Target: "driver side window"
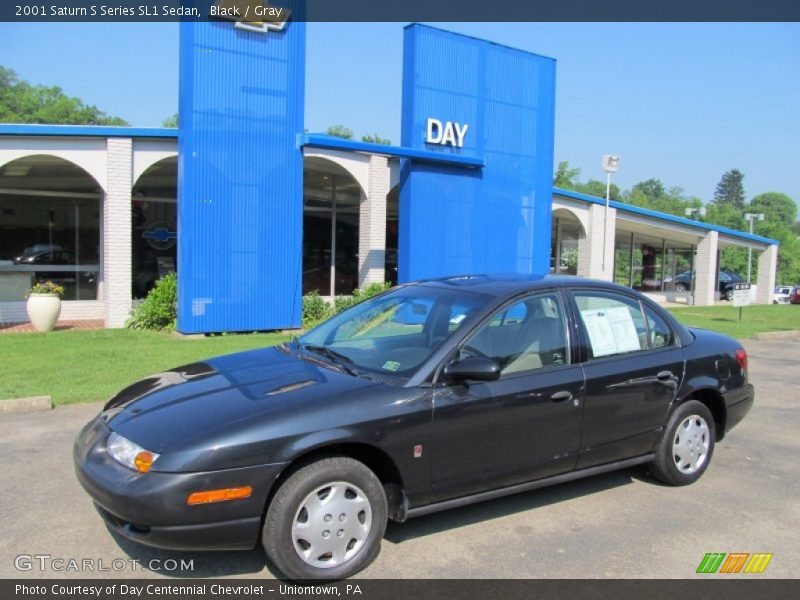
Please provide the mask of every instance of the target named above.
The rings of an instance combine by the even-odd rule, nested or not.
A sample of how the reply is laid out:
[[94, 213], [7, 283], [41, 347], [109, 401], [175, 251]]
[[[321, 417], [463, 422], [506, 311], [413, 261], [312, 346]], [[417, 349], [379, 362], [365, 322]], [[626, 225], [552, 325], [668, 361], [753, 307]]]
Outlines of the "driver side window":
[[569, 360], [563, 313], [559, 297], [554, 292], [531, 296], [503, 308], [496, 313], [474, 334], [469, 338], [461, 349], [460, 358], [471, 356], [483, 356], [493, 359], [500, 367], [502, 376], [518, 374], [553, 365], [567, 364]]

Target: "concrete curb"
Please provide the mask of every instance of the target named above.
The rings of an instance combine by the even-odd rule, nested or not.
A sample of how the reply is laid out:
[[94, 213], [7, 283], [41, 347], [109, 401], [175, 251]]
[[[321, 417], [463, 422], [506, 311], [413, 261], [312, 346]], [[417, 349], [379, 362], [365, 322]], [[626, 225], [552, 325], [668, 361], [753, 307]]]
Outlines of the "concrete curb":
[[797, 336], [800, 336], [800, 330], [792, 330], [788, 331], [779, 331], [758, 333], [753, 336], [753, 339], [760, 340], [765, 340], [780, 339], [789, 338]]
[[29, 397], [0, 400], [0, 415], [5, 414], [23, 413], [44, 411], [48, 411], [53, 408], [52, 401], [50, 396], [36, 396], [34, 397]]

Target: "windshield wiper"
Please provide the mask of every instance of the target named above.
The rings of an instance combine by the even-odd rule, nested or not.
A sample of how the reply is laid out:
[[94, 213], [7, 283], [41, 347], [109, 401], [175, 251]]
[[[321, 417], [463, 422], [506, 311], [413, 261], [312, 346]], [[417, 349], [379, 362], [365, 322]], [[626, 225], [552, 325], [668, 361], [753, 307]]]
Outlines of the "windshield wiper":
[[358, 374], [357, 370], [352, 366], [353, 362], [351, 358], [341, 353], [321, 345], [306, 344], [299, 346], [307, 351], [326, 357], [349, 374], [355, 376], [359, 375]]

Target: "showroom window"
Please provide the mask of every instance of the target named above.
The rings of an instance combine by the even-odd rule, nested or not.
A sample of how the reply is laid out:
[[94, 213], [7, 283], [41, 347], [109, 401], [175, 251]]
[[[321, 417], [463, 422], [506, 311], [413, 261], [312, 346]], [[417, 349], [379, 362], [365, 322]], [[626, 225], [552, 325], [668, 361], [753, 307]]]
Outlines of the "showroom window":
[[0, 301], [23, 301], [27, 290], [36, 282], [51, 281], [64, 287], [63, 300], [96, 300], [99, 274], [100, 218], [101, 201], [97, 184], [84, 170], [67, 161], [53, 156], [37, 155], [16, 160], [0, 167]]
[[168, 157], [153, 164], [139, 177], [132, 190], [131, 216], [132, 270], [132, 294], [134, 299], [143, 299], [152, 288], [160, 277], [177, 270], [177, 241], [178, 237], [177, 216], [177, 157]]
[[358, 288], [359, 214], [361, 198], [361, 189], [358, 183], [340, 167], [325, 159], [309, 158], [305, 162], [304, 180], [303, 237], [303, 294], [315, 291], [324, 296], [348, 295]]

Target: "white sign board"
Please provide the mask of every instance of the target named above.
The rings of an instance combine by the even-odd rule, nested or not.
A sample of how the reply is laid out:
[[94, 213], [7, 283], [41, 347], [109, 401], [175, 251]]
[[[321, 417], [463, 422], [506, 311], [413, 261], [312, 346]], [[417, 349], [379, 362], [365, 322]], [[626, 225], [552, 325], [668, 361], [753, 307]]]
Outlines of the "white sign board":
[[747, 306], [751, 304], [751, 297], [749, 289], [743, 289], [741, 290], [734, 290], [732, 293], [732, 305], [735, 307]]
[[639, 337], [629, 309], [623, 306], [609, 308], [581, 310], [581, 316], [586, 327], [594, 357], [598, 357], [641, 350], [641, 346]]

